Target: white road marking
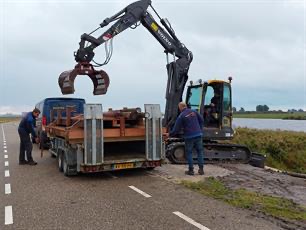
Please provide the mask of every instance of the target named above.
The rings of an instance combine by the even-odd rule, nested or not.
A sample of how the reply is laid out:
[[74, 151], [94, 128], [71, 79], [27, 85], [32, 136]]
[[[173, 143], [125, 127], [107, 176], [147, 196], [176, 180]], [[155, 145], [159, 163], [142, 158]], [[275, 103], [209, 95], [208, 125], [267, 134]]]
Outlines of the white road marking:
[[130, 188], [135, 191], [139, 193], [145, 197], [147, 198], [152, 197], [150, 195], [144, 192], [133, 186], [127, 186]]
[[5, 225], [8, 225], [13, 224], [13, 217], [12, 206], [5, 206]]
[[3, 137], [3, 140], [5, 140], [5, 136], [4, 132], [3, 125], [1, 125]]
[[7, 150], [4, 150], [5, 153], [7, 153]]
[[9, 170], [5, 170], [5, 177], [10, 177], [10, 175]]
[[9, 166], [9, 162], [7, 161], [5, 161], [5, 166]]
[[8, 146], [3, 146], [4, 149], [8, 148], [6, 147]]
[[9, 184], [5, 184], [5, 194], [11, 194], [11, 185]]
[[178, 216], [183, 219], [189, 223], [193, 225], [199, 229], [204, 230], [210, 230], [210, 229], [196, 222], [187, 216], [183, 214], [180, 212], [177, 211], [172, 213]]
[[8, 155], [4, 155], [4, 158], [7, 159], [8, 157]]

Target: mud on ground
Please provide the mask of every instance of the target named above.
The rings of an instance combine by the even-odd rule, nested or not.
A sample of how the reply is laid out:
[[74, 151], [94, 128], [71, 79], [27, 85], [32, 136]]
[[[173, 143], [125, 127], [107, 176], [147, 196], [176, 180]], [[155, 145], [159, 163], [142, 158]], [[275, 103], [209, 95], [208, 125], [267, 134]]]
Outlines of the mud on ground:
[[292, 200], [296, 203], [302, 205], [306, 207], [306, 179], [294, 177], [284, 174], [276, 172], [265, 170], [261, 168], [257, 168], [246, 164], [236, 164], [238, 165], [230, 164], [223, 164], [222, 167], [229, 170], [235, 172], [230, 176], [226, 176], [221, 179], [227, 186], [233, 189], [243, 188], [260, 193], [279, 197], [283, 197]]
[[[203, 180], [208, 177], [215, 177], [222, 181], [226, 186], [232, 189], [237, 189], [244, 188], [251, 191], [273, 196], [281, 197], [292, 200], [296, 203], [306, 207], [306, 179], [294, 177], [277, 172], [269, 171], [261, 168], [257, 168], [246, 164], [239, 164], [205, 165], [204, 171], [206, 172], [204, 176], [197, 175], [197, 167], [195, 167], [196, 176], [190, 176], [184, 175], [184, 171], [187, 169], [187, 165], [177, 165], [167, 164], [154, 170], [154, 174], [178, 184], [182, 180], [187, 180], [195, 182]], [[254, 215], [264, 219], [268, 219], [270, 221], [275, 223], [280, 226], [280, 229], [306, 229], [306, 222], [290, 221], [284, 219], [280, 219], [265, 215], [262, 213], [254, 211]]]
[[[225, 164], [220, 167], [235, 172], [229, 176], [218, 178], [228, 187], [234, 189], [244, 188], [250, 191], [258, 192], [259, 193], [278, 197], [282, 197], [291, 200], [300, 205], [306, 207], [306, 179], [294, 177], [284, 174], [277, 172], [270, 171], [260, 168], [253, 167], [249, 165], [245, 164]], [[284, 219], [279, 218], [279, 219], [259, 213], [253, 214], [276, 223], [284, 229], [306, 229], [306, 222], [293, 221], [289, 221]]]

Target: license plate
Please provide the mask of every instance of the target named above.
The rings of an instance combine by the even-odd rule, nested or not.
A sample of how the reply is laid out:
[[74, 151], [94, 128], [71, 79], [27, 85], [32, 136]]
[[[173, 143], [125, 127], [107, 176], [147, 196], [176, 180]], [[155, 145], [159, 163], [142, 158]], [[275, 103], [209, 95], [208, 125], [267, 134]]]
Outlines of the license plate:
[[120, 164], [116, 164], [112, 167], [115, 169], [123, 169], [134, 168], [134, 163], [122, 163]]

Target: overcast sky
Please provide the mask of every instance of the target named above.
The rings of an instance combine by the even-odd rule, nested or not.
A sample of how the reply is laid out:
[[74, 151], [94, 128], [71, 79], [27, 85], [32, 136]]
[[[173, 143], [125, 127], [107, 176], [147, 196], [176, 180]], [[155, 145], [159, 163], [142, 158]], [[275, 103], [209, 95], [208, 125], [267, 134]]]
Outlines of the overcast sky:
[[[189, 74], [189, 80], [227, 79], [228, 75], [233, 77], [233, 106], [238, 108], [243, 107], [247, 110], [254, 110], [257, 104], [266, 104], [272, 109], [280, 109], [301, 108], [306, 110], [306, 32], [305, 24], [306, 0], [245, 0], [241, 1], [229, 0], [225, 1], [213, 0], [152, 0], [153, 5], [161, 17], [168, 18], [178, 37], [194, 55]], [[37, 102], [47, 97], [61, 96], [58, 80], [59, 73], [73, 68], [75, 64], [73, 52], [77, 50], [81, 34], [91, 32], [107, 17], [111, 16], [134, 1], [131, 0], [119, 0], [115, 1], [97, 0], [70, 1], [66, 0], [0, 0], [0, 114], [10, 112], [17, 113], [32, 109]], [[89, 103], [102, 103], [104, 108], [141, 107], [146, 103], [157, 103], [164, 107], [165, 102], [164, 98], [167, 78], [166, 67], [166, 59], [163, 48], [143, 26], [139, 26], [135, 30], [129, 29], [115, 37], [113, 43], [113, 56], [108, 65], [103, 68], [108, 74], [111, 82], [107, 94], [102, 96], [92, 96], [93, 87], [89, 77], [79, 76], [75, 81], [75, 94], [69, 96], [85, 98]], [[95, 61], [103, 62], [105, 57], [104, 45], [96, 49]], [[107, 30], [103, 28], [98, 31], [97, 36]]]

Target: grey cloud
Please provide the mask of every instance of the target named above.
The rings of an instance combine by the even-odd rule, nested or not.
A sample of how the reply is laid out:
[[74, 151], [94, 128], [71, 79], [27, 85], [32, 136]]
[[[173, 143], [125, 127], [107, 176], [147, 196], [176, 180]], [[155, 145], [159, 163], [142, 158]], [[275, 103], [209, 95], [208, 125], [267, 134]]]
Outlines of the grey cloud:
[[[302, 4], [296, 4], [286, 1], [161, 1], [153, 1], [153, 5], [161, 16], [169, 19], [179, 38], [194, 54], [194, 59], [190, 69], [190, 80], [217, 78], [225, 79], [231, 74], [234, 78], [233, 84], [234, 92], [234, 105], [252, 109], [259, 103], [278, 105], [282, 108], [297, 106], [306, 108], [305, 96], [305, 56], [304, 9]], [[115, 13], [133, 1], [12, 1], [5, 1], [2, 15], [0, 42], [1, 47], [0, 106], [30, 106], [45, 97], [61, 95], [57, 82], [59, 73], [75, 66], [73, 52], [77, 50], [80, 35], [85, 32], [90, 32], [99, 26], [103, 19]], [[111, 82], [108, 94], [101, 97], [93, 97], [91, 82], [80, 77], [76, 79], [76, 96], [85, 98], [90, 102], [101, 102], [107, 107], [140, 106], [146, 103], [164, 103], [164, 95], [166, 80], [166, 60], [162, 46], [140, 25], [136, 30], [128, 30], [114, 38], [114, 52], [112, 60], [104, 69], [110, 74]], [[104, 62], [104, 47], [98, 47], [95, 60]]]

